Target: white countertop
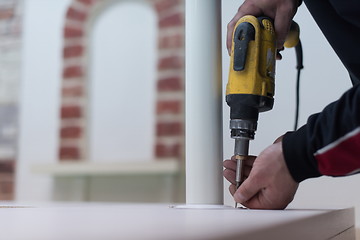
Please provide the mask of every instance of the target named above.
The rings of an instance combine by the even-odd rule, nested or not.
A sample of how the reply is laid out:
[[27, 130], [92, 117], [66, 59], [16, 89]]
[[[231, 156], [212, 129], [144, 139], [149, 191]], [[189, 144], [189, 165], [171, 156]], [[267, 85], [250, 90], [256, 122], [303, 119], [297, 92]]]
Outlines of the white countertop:
[[[37, 240], [82, 240], [99, 239], [103, 240], [122, 239], [151, 239], [162, 240], [177, 239], [181, 240], [188, 239], [269, 239], [330, 239], [345, 231], [353, 229], [354, 223], [354, 208], [326, 210], [297, 210], [293, 209], [277, 211], [263, 210], [252, 210], [228, 208], [209, 209], [181, 209], [159, 204], [99, 204], [70, 203], [68, 204], [38, 204], [12, 205], [4, 204], [0, 206], [0, 233], [1, 239], [12, 240], [32, 239]], [[350, 239], [355, 239], [354, 231], [350, 231]]]

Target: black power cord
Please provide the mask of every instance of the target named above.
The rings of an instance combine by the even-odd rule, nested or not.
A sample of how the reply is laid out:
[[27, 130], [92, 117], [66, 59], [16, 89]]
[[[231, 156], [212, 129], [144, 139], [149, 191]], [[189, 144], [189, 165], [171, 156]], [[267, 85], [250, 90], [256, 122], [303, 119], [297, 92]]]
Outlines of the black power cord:
[[295, 116], [294, 131], [296, 131], [298, 127], [299, 114], [300, 96], [300, 77], [301, 69], [303, 69], [304, 68], [303, 63], [303, 54], [302, 47], [300, 39], [298, 43], [295, 47], [295, 48], [297, 63], [296, 69], [297, 69], [296, 88], [296, 94], [295, 92], [296, 97], [295, 108]]

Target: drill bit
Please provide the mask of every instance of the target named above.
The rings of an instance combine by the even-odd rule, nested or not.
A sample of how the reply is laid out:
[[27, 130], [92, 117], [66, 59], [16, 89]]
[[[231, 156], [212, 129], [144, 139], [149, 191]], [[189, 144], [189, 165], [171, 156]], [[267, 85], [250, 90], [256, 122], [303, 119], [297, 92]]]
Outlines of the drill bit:
[[[243, 169], [243, 161], [245, 157], [244, 156], [236, 155], [235, 154], [235, 158], [237, 162], [236, 173], [236, 189], [238, 189], [241, 184], [243, 180], [242, 178], [243, 174], [242, 175]], [[235, 208], [237, 208], [237, 202], [235, 202]]]

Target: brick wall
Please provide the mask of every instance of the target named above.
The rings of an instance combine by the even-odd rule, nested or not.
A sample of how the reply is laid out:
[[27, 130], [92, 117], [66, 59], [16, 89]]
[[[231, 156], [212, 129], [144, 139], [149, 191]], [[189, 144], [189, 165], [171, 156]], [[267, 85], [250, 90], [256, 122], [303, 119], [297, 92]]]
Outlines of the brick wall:
[[18, 118], [18, 95], [20, 79], [20, 71], [21, 61], [20, 57], [21, 49], [21, 25], [22, 1], [18, 0], [0, 0], [0, 200], [14, 200], [15, 167], [17, 150]]
[[[176, 158], [183, 159], [184, 151], [184, 38], [184, 0], [142, 0], [152, 5], [158, 17], [158, 60], [156, 108], [156, 142], [154, 149], [156, 159]], [[64, 48], [63, 53], [64, 63], [62, 89], [61, 118], [59, 157], [60, 161], [82, 161], [87, 159], [88, 130], [87, 107], [91, 97], [87, 93], [88, 78], [87, 73], [88, 32], [91, 27], [91, 21], [96, 13], [98, 14], [107, 7], [112, 0], [73, 0], [67, 12], [64, 29]]]

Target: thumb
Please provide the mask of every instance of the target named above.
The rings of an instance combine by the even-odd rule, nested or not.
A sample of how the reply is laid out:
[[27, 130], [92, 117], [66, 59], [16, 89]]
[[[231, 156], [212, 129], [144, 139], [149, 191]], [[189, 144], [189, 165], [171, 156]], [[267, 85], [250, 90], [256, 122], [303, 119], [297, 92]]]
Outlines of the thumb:
[[274, 144], [282, 141], [282, 140], [284, 136], [285, 135], [282, 135], [278, 137], [274, 142]]
[[250, 175], [240, 186], [234, 195], [234, 200], [239, 203], [244, 203], [248, 201], [258, 193], [262, 188], [260, 184], [258, 184], [258, 181], [254, 181]]

